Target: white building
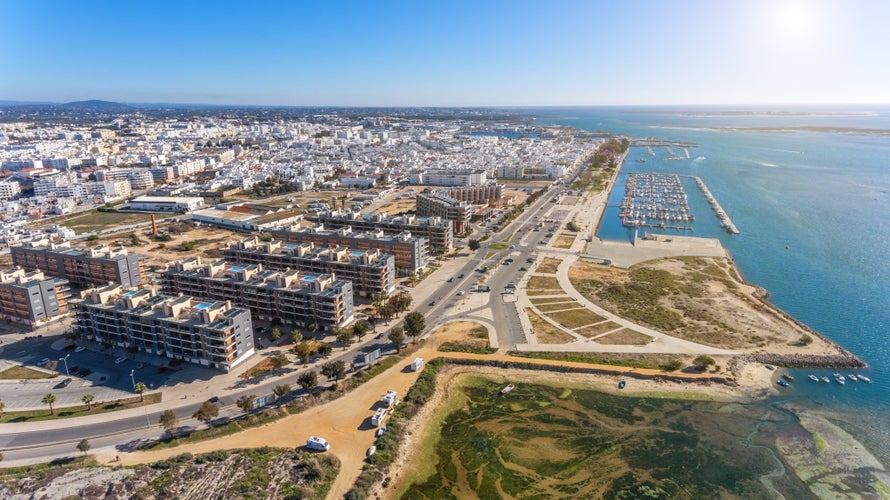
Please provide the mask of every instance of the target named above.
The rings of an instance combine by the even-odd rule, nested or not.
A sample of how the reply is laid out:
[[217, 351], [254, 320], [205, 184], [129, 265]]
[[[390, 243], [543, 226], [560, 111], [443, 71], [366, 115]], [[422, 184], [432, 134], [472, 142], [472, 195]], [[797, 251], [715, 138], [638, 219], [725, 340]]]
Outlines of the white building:
[[0, 183], [0, 200], [7, 200], [11, 199], [15, 197], [21, 193], [21, 188], [19, 183], [14, 181], [4, 181]]
[[190, 212], [204, 206], [204, 199], [200, 197], [172, 197], [150, 196], [140, 196], [130, 201], [129, 208], [133, 210], [140, 210], [158, 212], [168, 212], [185, 213]]

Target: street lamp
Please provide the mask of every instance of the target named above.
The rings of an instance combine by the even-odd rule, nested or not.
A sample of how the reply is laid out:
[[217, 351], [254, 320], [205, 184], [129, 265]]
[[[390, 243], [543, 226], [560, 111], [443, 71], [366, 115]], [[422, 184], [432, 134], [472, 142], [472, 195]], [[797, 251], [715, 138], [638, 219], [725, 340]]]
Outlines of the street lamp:
[[64, 362], [64, 365], [66, 369], [66, 376], [70, 377], [70, 374], [67, 363], [67, 359], [70, 355], [70, 353], [65, 356], [66, 357], [60, 358], [59, 359], [59, 360]]
[[135, 382], [134, 375], [135, 369], [131, 369], [131, 380], [133, 387], [134, 392], [135, 390]]

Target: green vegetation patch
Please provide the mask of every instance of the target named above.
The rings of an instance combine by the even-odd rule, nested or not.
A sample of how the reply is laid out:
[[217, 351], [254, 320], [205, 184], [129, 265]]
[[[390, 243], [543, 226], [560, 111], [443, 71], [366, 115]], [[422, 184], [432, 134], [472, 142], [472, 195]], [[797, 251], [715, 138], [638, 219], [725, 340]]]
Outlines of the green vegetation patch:
[[535, 270], [536, 273], [551, 274], [555, 274], [557, 271], [557, 267], [562, 263], [561, 259], [547, 257], [539, 264]]
[[448, 407], [432, 456], [418, 457], [417, 462], [436, 463], [433, 475], [416, 480], [404, 494], [403, 498], [569, 498], [766, 498], [770, 497], [758, 479], [775, 465], [768, 450], [741, 445], [738, 437], [757, 423], [757, 415], [737, 405], [729, 409], [718, 403], [621, 397], [578, 388], [566, 393], [565, 388], [520, 382], [509, 395], [500, 395], [501, 381], [465, 384], [453, 394], [467, 402], [458, 408]]
[[646, 345], [654, 340], [651, 336], [626, 328], [622, 328], [622, 329], [596, 339], [597, 343], [613, 345]]
[[505, 243], [491, 243], [493, 244], [489, 244], [489, 249], [494, 250], [505, 250], [509, 248], [509, 245]]
[[573, 329], [599, 322], [606, 319], [598, 315], [587, 309], [574, 309], [572, 310], [549, 313], [548, 316], [568, 328]]
[[479, 326], [472, 329], [469, 333], [468, 338], [443, 343], [439, 347], [439, 352], [464, 352], [480, 354], [492, 354], [498, 350], [489, 346], [489, 340], [488, 329], [483, 326]]
[[682, 362], [673, 355], [663, 354], [596, 353], [574, 352], [528, 352], [514, 351], [509, 354], [519, 357], [593, 364], [608, 365], [669, 371], [673, 371], [682, 367]]
[[37, 410], [3, 412], [0, 423], [11, 423], [30, 422], [66, 418], [70, 418], [122, 410], [160, 403], [162, 399], [161, 392], [144, 394], [144, 402], [139, 396], [117, 400], [101, 402], [94, 402], [88, 411], [86, 405], [60, 408], [54, 407], [54, 414], [50, 412], [49, 405], [45, 409]]
[[[73, 216], [62, 221], [54, 221], [73, 230], [79, 234], [92, 232], [122, 226], [126, 226], [141, 223], [146, 223], [151, 221], [151, 214], [145, 213], [135, 213], [115, 212], [111, 211], [105, 212], [101, 212], [97, 210], [92, 210], [85, 213]], [[155, 214], [158, 221], [176, 214]]]
[[53, 378], [58, 375], [41, 371], [18, 365], [16, 366], [12, 366], [0, 372], [0, 379], [5, 380], [34, 379], [40, 379]]

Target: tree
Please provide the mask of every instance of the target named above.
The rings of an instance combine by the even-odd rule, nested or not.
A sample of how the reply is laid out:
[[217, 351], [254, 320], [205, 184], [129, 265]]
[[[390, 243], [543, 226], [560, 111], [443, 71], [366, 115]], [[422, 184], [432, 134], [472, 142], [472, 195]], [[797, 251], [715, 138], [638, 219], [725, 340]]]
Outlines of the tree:
[[348, 329], [342, 328], [337, 331], [336, 336], [336, 341], [344, 346], [344, 350], [350, 342], [353, 336], [353, 332]]
[[280, 399], [290, 394], [291, 390], [291, 386], [288, 384], [282, 384], [276, 385], [273, 389], [273, 393], [275, 394], [276, 398]]
[[353, 327], [353, 335], [360, 340], [361, 340], [368, 330], [370, 326], [366, 321], [362, 320], [355, 323]]
[[475, 251], [479, 249], [481, 246], [480, 240], [476, 239], [470, 239], [468, 242], [468, 247], [471, 251]]
[[712, 358], [706, 355], [700, 355], [693, 360], [693, 366], [700, 371], [705, 371], [708, 367], [708, 366], [716, 364], [716, 361]]
[[209, 401], [205, 401], [197, 411], [193, 413], [192, 417], [203, 422], [209, 426], [211, 426], [212, 421], [219, 415], [219, 409], [218, 405]]
[[325, 357], [329, 356], [333, 350], [333, 346], [330, 344], [326, 343], [322, 343], [317, 346], [317, 353]]
[[168, 409], [162, 412], [159, 419], [159, 424], [163, 427], [165, 431], [168, 435], [173, 436], [173, 432], [178, 424], [178, 419], [176, 415], [173, 410]]
[[806, 346], [810, 345], [813, 341], [813, 337], [807, 334], [803, 334], [800, 338], [798, 343], [802, 346]]
[[292, 330], [291, 335], [291, 339], [294, 344], [296, 344], [302, 341], [303, 340], [303, 336], [301, 332], [297, 329], [296, 328]]
[[299, 376], [298, 381], [299, 385], [305, 390], [308, 390], [318, 385], [318, 375], [316, 371], [309, 371]]
[[144, 393], [147, 389], [147, 386], [142, 382], [137, 382], [134, 387], [134, 392], [135, 392], [140, 395], [140, 401], [144, 403]]
[[237, 399], [236, 404], [240, 409], [246, 413], [250, 411], [254, 408], [254, 404], [257, 396], [250, 394], [252, 395], [243, 395]]
[[322, 374], [329, 378], [334, 378], [336, 381], [345, 376], [346, 367], [345, 362], [341, 360], [336, 361], [324, 364], [321, 369]]
[[2, 419], [5, 409], [5, 403], [0, 400], [0, 419]]
[[405, 317], [405, 330], [412, 338], [414, 343], [416, 344], [416, 337], [421, 334], [425, 326], [425, 317], [417, 311], [410, 313]]
[[310, 341], [302, 341], [294, 347], [294, 351], [300, 359], [303, 364], [308, 364], [311, 359], [312, 354], [316, 353], [316, 344], [314, 341]]
[[47, 393], [44, 397], [43, 396], [42, 403], [48, 405], [52, 414], [54, 415], [54, 408], [53, 406], [57, 399], [55, 395], [51, 393]]
[[90, 449], [91, 445], [87, 439], [82, 439], [76, 446], [77, 450], [81, 451], [84, 455], [85, 456]]
[[86, 406], [87, 404], [87, 411], [90, 411], [92, 403], [96, 397], [92, 394], [86, 394], [82, 397], [82, 401]]
[[271, 331], [270, 335], [272, 340], [277, 342], [281, 337], [281, 332], [280, 328], [276, 327], [274, 327]]
[[270, 360], [274, 369], [280, 369], [287, 365], [289, 361], [285, 353], [280, 351], [273, 355]]
[[397, 326], [390, 331], [388, 335], [388, 339], [395, 344], [397, 349], [397, 353], [400, 353], [401, 345], [405, 338], [404, 330], [401, 326]]

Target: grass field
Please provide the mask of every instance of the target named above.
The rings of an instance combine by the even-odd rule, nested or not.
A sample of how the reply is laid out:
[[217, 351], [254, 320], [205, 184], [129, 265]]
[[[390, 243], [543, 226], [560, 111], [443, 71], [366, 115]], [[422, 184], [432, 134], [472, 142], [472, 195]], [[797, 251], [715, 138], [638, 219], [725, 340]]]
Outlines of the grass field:
[[[431, 449], [424, 447], [415, 463], [427, 473], [420, 477], [412, 468], [403, 472], [416, 480], [400, 497], [405, 498], [654, 498], [770, 498], [758, 478], [775, 467], [768, 449], [745, 446], [740, 440], [758, 421], [760, 414], [741, 405], [639, 397], [623, 397], [601, 393], [569, 384], [548, 385], [519, 381], [515, 390], [505, 397], [498, 393], [504, 381], [466, 374], [449, 386], [448, 398], [436, 417], [438, 432]], [[791, 418], [783, 418], [783, 423], [794, 425]], [[793, 497], [794, 489], [783, 491]]]
[[0, 380], [40, 379], [55, 378], [57, 375], [21, 366], [12, 366], [0, 372]]
[[613, 330], [620, 328], [620, 324], [611, 321], [607, 321], [577, 330], [574, 332], [589, 338]]
[[533, 276], [529, 280], [527, 286], [527, 290], [562, 290], [562, 289], [556, 277]]
[[538, 342], [542, 344], [564, 344], [573, 341], [574, 337], [547, 322], [541, 317], [532, 311], [527, 311], [528, 316]]
[[571, 247], [577, 235], [568, 235], [562, 234], [557, 237], [556, 241], [551, 245], [555, 248], [567, 249]]
[[535, 270], [535, 272], [539, 273], [548, 274], [555, 274], [558, 266], [562, 261], [561, 259], [549, 258], [544, 258]]
[[580, 308], [579, 304], [575, 301], [561, 301], [563, 302], [544, 304], [536, 306], [539, 310], [546, 313], [547, 312]]
[[596, 339], [597, 343], [613, 345], [646, 345], [654, 340], [652, 337], [623, 327], [622, 329]]
[[566, 296], [551, 297], [534, 299], [530, 299], [531, 303], [537, 306], [539, 305], [555, 303], [560, 302], [567, 303], [565, 302], [575, 301], [571, 297], [566, 295]]
[[[58, 223], [73, 230], [79, 234], [92, 232], [115, 227], [150, 222], [152, 215], [145, 213], [133, 213], [101, 212], [95, 210], [74, 216]], [[156, 219], [160, 220], [177, 214], [156, 214]]]
[[572, 329], [595, 323], [603, 320], [604, 318], [586, 309], [577, 309], [573, 310], [552, 313], [548, 314], [549, 317], [566, 327]]

